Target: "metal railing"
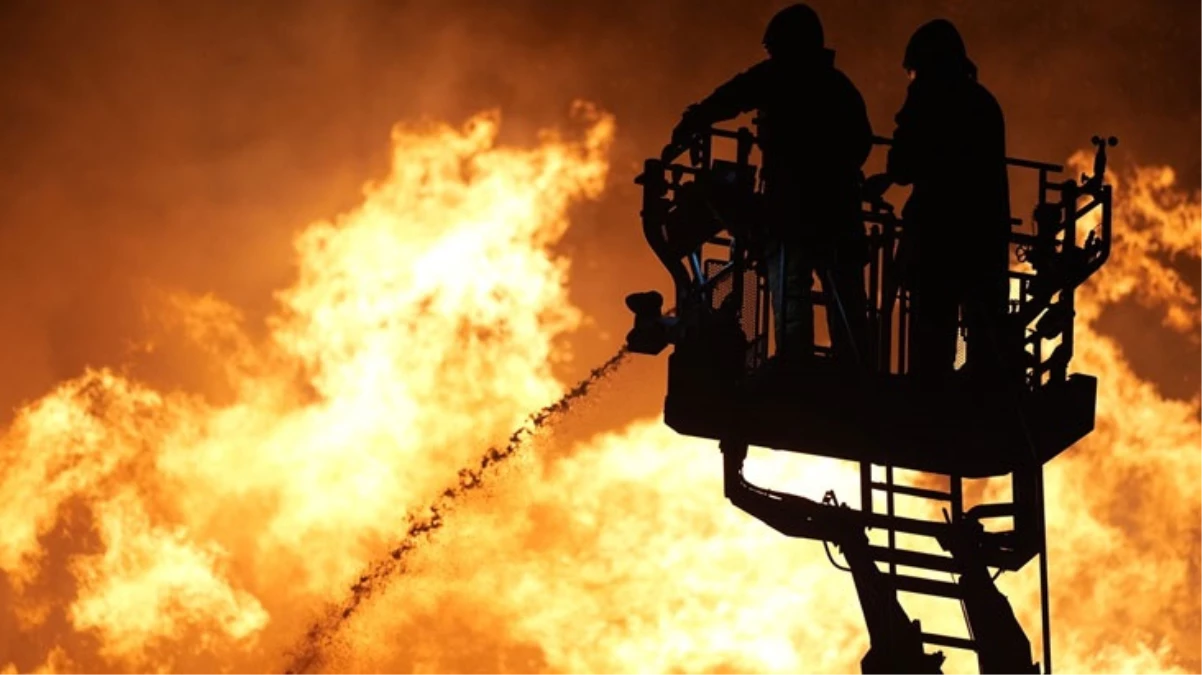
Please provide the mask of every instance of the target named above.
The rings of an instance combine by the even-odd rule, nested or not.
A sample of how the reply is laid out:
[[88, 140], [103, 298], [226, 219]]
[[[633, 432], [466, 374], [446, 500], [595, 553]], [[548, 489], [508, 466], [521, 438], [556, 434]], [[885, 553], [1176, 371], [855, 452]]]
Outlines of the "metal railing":
[[[755, 137], [746, 127], [734, 131], [714, 129], [688, 146], [666, 148], [661, 158], [648, 160], [637, 182], [644, 186], [643, 219], [648, 241], [673, 278], [679, 316], [687, 325], [691, 313], [717, 310], [723, 302], [734, 301], [748, 344], [748, 369], [758, 368], [774, 356], [772, 305], [758, 248], [763, 239], [761, 186], [756, 179], [756, 167], [750, 163]], [[1030, 220], [1013, 219], [1009, 245], [1012, 264], [1008, 276], [1010, 287], [1008, 315], [998, 330], [1011, 331], [1009, 344], [1022, 345], [1022, 362], [1028, 388], [1035, 389], [1066, 380], [1073, 345], [1074, 290], [1100, 267], [1109, 254], [1111, 232], [1110, 187], [1101, 183], [1105, 168], [1105, 143], [1095, 137], [1098, 153], [1094, 176], [1053, 181], [1063, 166], [1008, 157], [1011, 168], [1036, 172], [1038, 200]], [[865, 274], [871, 335], [870, 364], [880, 373], [899, 375], [907, 373], [910, 324], [910, 294], [901, 280], [897, 254], [905, 227], [889, 203], [864, 203], [862, 216], [871, 252]], [[737, 147], [733, 161], [714, 158], [714, 139], [733, 139]], [[1083, 239], [1079, 235], [1083, 224], [1097, 209], [1096, 224]], [[823, 293], [813, 293], [814, 307], [824, 307]], [[876, 137], [878, 146], [890, 146], [890, 139]], [[826, 348], [816, 346], [816, 356], [825, 356]], [[676, 161], [687, 153], [688, 165]]]

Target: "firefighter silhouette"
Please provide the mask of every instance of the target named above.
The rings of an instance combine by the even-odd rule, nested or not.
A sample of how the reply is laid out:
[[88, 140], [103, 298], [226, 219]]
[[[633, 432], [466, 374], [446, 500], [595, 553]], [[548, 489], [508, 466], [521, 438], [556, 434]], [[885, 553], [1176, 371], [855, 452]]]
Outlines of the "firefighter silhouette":
[[885, 173], [867, 179], [865, 197], [878, 197], [893, 183], [914, 186], [903, 212], [906, 232], [899, 257], [912, 299], [910, 373], [929, 384], [943, 384], [955, 368], [957, 332], [962, 315], [966, 334], [968, 372], [983, 377], [1000, 375], [1004, 364], [1014, 359], [1021, 347], [1013, 344], [1006, 325], [1008, 250], [1010, 212], [1003, 112], [993, 95], [977, 81], [977, 68], [969, 59], [960, 34], [950, 22], [941, 19], [929, 22], [916, 31], [907, 45], [903, 66], [911, 78], [905, 103], [896, 116], [896, 127]]
[[823, 29], [816, 12], [805, 4], [796, 4], [779, 11], [768, 24], [762, 41], [769, 57], [717, 88], [710, 96], [686, 110], [672, 137], [677, 146], [714, 124], [753, 110], [757, 111], [769, 236], [765, 254], [776, 325], [778, 351], [783, 361], [796, 366], [814, 353], [813, 278], [816, 272], [823, 288], [834, 357], [847, 363], [863, 354], [868, 331], [863, 270], [868, 261], [868, 245], [860, 218], [861, 167], [872, 149], [873, 137], [863, 98], [848, 77], [834, 66], [834, 52], [825, 47]]

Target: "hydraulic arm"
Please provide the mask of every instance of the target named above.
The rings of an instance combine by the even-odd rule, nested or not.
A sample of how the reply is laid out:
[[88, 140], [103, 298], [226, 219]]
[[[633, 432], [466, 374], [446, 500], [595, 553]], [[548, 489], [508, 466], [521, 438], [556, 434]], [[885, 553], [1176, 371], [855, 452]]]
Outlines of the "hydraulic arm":
[[[920, 622], [911, 620], [900, 603], [892, 576], [878, 568], [859, 512], [837, 504], [830, 493], [824, 503], [755, 486], [743, 477], [742, 470], [747, 450], [746, 444], [723, 444], [725, 493], [733, 504], [788, 537], [822, 540], [836, 545], [842, 553], [852, 575], [870, 638], [870, 648], [861, 661], [862, 673], [939, 673], [944, 659], [943, 652], [927, 653]], [[1039, 666], [1031, 661], [1031, 645], [1007, 599], [996, 587], [984, 561], [982, 546], [988, 540], [978, 521], [961, 519], [936, 539], [951, 555], [971, 634], [976, 646], [980, 673], [1040, 673]]]

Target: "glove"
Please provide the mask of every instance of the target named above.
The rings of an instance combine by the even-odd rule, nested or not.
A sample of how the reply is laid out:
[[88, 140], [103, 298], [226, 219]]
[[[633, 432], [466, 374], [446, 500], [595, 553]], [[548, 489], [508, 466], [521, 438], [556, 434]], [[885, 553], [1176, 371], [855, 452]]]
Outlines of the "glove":
[[694, 117], [689, 114], [692, 108], [686, 111], [681, 120], [673, 130], [669, 144], [665, 146], [661, 154], [661, 159], [665, 162], [671, 162], [688, 148], [694, 137], [700, 132]]
[[704, 125], [700, 124], [697, 114], [697, 105], [687, 107], [680, 121], [674, 129], [672, 134], [671, 145], [682, 147], [689, 145], [693, 138], [703, 130]]

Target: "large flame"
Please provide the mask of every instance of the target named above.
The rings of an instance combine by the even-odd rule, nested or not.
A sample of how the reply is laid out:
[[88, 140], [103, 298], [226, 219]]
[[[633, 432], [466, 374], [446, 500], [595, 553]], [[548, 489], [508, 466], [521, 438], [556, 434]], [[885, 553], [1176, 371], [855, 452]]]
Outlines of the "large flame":
[[[567, 263], [547, 251], [567, 228], [566, 210], [574, 200], [599, 195], [608, 169], [604, 157], [614, 129], [612, 119], [581, 104], [588, 130], [578, 143], [548, 134], [531, 150], [497, 148], [498, 117], [481, 114], [461, 130], [434, 124], [396, 129], [392, 172], [386, 180], [367, 188], [363, 205], [333, 222], [311, 225], [297, 240], [299, 280], [283, 293], [266, 342], [248, 339], [236, 310], [213, 298], [170, 297], [183, 328], [225, 365], [235, 396], [220, 406], [186, 393], [160, 393], [107, 369], [87, 373], [21, 410], [3, 439], [0, 460], [0, 561], [27, 633], [60, 635], [64, 654], [84, 667], [201, 668], [269, 661], [294, 626], [310, 617], [314, 600], [333, 599], [366, 561], [383, 552], [408, 511], [430, 500], [489, 442], [511, 430], [527, 412], [556, 398], [562, 387], [551, 374], [556, 342], [581, 319], [566, 297]], [[47, 654], [8, 642], [0, 658], [26, 670]]]
[[[433, 501], [479, 453], [565, 389], [550, 372], [557, 349], [581, 319], [566, 297], [568, 264], [548, 251], [565, 230], [570, 203], [600, 193], [613, 119], [581, 106], [588, 125], [580, 142], [549, 135], [532, 150], [496, 147], [497, 117], [482, 115], [460, 130], [436, 124], [397, 129], [392, 173], [366, 191], [363, 205], [332, 222], [312, 225], [297, 240], [299, 280], [282, 294], [266, 341], [251, 340], [235, 309], [215, 299], [170, 295], [173, 317], [225, 367], [234, 396], [220, 403], [190, 393], [157, 391], [108, 369], [89, 372], [22, 409], [0, 445], [0, 560], [12, 612], [2, 620], [22, 637], [0, 641], [0, 663], [22, 671], [153, 669], [277, 670], [309, 624], [402, 535], [407, 512]], [[724, 502], [715, 444], [680, 437], [650, 418], [583, 440], [565, 432], [519, 458], [520, 466], [463, 507], [362, 610], [341, 624], [321, 664], [342, 671], [856, 671], [867, 642], [850, 577], [831, 566], [820, 544], [787, 540]], [[1198, 195], [1180, 191], [1168, 170], [1149, 168], [1115, 176], [1117, 213], [1114, 259], [1080, 294], [1076, 369], [1100, 375], [1098, 430], [1051, 465], [1048, 479], [1056, 666], [1065, 671], [1189, 672], [1198, 670], [1199, 401], [1171, 401], [1135, 373], [1119, 344], [1098, 327], [1104, 308], [1130, 299], [1162, 313], [1164, 329], [1197, 339], [1198, 302], [1170, 263], [1175, 255], [1197, 256], [1202, 234]], [[810, 497], [834, 486], [850, 502], [856, 475], [845, 463], [759, 453], [750, 470]], [[1001, 578], [1033, 638], [1038, 635], [1037, 584], [1027, 573]], [[960, 609], [917, 603], [927, 629], [954, 631]], [[655, 380], [614, 386], [662, 386]]]

